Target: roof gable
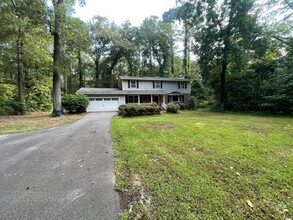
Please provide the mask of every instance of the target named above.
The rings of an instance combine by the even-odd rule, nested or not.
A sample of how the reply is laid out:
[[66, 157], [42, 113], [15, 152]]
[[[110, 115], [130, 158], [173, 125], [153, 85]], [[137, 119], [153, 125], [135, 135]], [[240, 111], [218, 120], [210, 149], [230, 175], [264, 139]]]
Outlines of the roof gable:
[[127, 76], [119, 76], [119, 79], [122, 80], [132, 80], [149, 81], [163, 81], [180, 82], [190, 82], [190, 80], [189, 79], [181, 78], [175, 78], [159, 77], [143, 77]]

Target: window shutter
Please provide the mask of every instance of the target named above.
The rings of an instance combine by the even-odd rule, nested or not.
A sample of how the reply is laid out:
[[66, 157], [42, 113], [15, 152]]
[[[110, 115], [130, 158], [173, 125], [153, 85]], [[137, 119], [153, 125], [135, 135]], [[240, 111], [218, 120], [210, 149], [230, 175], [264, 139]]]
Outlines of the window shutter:
[[187, 82], [185, 82], [185, 89], [187, 89]]
[[139, 88], [139, 81], [137, 79], [136, 84], [137, 82], [137, 88]]
[[178, 82], [178, 89], [180, 89], [180, 82]]
[[155, 89], [155, 81], [153, 81], [153, 89]]
[[163, 87], [163, 82], [161, 80], [161, 90]]
[[130, 80], [128, 80], [128, 88], [130, 88]]

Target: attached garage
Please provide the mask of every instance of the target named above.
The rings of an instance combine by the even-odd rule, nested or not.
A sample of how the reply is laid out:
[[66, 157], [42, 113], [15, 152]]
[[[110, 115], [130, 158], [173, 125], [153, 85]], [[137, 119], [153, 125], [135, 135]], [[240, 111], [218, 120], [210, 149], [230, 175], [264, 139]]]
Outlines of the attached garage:
[[118, 111], [118, 107], [123, 104], [125, 104], [125, 96], [121, 90], [120, 89], [108, 88], [81, 88], [75, 93], [80, 94], [88, 95], [90, 103], [87, 109], [87, 112], [94, 112], [113, 111]]
[[113, 98], [107, 97], [101, 97], [97, 98], [91, 97], [90, 99], [89, 97], [90, 103], [87, 109], [87, 112], [91, 112], [106, 111], [117, 111], [119, 106], [119, 98], [117, 97]]

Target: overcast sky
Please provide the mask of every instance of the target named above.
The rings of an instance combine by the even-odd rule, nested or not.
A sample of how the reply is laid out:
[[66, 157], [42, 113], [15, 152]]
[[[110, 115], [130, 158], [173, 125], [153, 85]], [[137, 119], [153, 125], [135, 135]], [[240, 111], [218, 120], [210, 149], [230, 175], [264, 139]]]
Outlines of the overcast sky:
[[86, 0], [86, 6], [82, 7], [76, 7], [76, 12], [75, 16], [86, 22], [86, 21], [90, 19], [95, 15], [99, 15], [105, 17], [107, 17], [109, 21], [113, 21], [120, 26], [124, 21], [129, 20], [133, 26], [139, 26], [144, 19], [152, 15], [157, 15], [155, 16], [161, 17], [163, 13], [171, 8], [175, 7], [175, 0]]

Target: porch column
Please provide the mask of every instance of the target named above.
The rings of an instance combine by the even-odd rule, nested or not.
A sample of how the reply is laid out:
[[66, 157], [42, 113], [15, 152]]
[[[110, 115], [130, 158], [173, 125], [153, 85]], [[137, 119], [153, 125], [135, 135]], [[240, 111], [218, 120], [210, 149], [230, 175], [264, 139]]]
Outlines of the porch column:
[[153, 101], [153, 95], [151, 95], [151, 104]]
[[163, 95], [163, 104], [166, 104], [165, 99], [165, 95]]
[[138, 95], [138, 105], [140, 105], [140, 95]]

